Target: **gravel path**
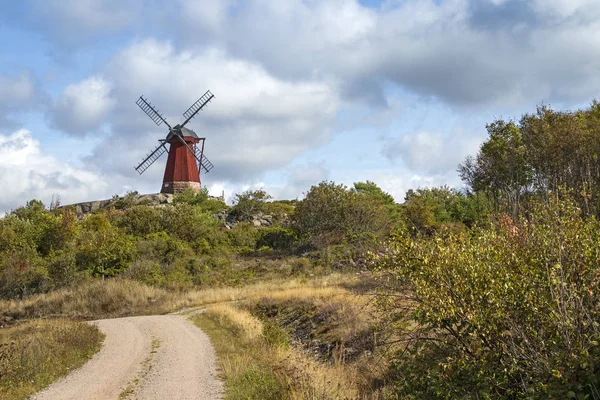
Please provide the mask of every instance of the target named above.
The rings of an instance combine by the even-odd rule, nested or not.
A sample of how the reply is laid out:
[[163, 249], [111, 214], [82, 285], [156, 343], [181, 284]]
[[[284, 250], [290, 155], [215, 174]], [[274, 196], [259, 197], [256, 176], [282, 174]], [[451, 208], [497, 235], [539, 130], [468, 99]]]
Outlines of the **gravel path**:
[[147, 316], [100, 320], [94, 322], [106, 336], [102, 349], [84, 366], [61, 379], [32, 398], [37, 400], [104, 399], [115, 400], [119, 398], [152, 400], [157, 399], [221, 399], [222, 385], [215, 376], [215, 354], [207, 336], [198, 328], [182, 316], [176, 315]]

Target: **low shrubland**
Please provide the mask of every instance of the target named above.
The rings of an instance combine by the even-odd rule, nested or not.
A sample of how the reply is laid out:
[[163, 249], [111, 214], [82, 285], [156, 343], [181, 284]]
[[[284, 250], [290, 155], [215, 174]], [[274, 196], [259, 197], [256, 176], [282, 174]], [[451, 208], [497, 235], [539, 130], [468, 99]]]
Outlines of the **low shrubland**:
[[277, 279], [232, 287], [217, 287], [198, 290], [177, 291], [154, 287], [138, 282], [125, 279], [91, 280], [72, 288], [66, 288], [48, 293], [31, 296], [26, 299], [0, 300], [0, 315], [11, 324], [21, 321], [38, 318], [50, 318], [93, 319], [137, 315], [162, 314], [190, 307], [195, 307], [215, 303], [235, 301], [258, 297], [267, 292], [271, 292], [277, 289], [288, 289], [303, 287], [309, 292], [313, 288], [327, 287], [338, 284], [351, 287], [357, 284], [355, 276], [336, 274], [321, 277], [294, 279]]

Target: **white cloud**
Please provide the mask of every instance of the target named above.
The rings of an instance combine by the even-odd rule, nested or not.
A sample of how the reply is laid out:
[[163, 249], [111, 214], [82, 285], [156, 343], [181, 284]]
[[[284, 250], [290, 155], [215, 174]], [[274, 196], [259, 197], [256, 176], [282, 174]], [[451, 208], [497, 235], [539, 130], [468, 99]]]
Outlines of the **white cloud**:
[[113, 107], [115, 103], [111, 93], [112, 89], [111, 84], [100, 76], [93, 76], [78, 83], [69, 85], [64, 90], [56, 102], [51, 113], [52, 122], [58, 128], [72, 135], [81, 136], [93, 131], [106, 122], [106, 118]]
[[[137, 97], [142, 93], [163, 113], [172, 126], [183, 121], [182, 113], [209, 88], [215, 95], [215, 99], [187, 126], [207, 138], [205, 150], [207, 157], [216, 165], [209, 175], [211, 180], [241, 180], [255, 177], [267, 170], [282, 167], [309, 148], [327, 140], [329, 136], [328, 126], [336, 116], [339, 105], [339, 98], [334, 85], [318, 80], [285, 81], [274, 77], [258, 64], [234, 58], [217, 49], [198, 51], [176, 51], [169, 42], [146, 40], [134, 43], [117, 54], [105, 71], [105, 76], [115, 84], [112, 93], [115, 105], [111, 120], [112, 136], [99, 146], [87, 161], [104, 171], [132, 177], [137, 176], [132, 166], [143, 158], [167, 133], [165, 126], [157, 128], [135, 104]], [[161, 170], [163, 160], [150, 169]], [[153, 180], [159, 174], [149, 170]]]
[[29, 74], [25, 72], [21, 72], [18, 76], [0, 76], [0, 101], [7, 106], [11, 104], [14, 105], [25, 105], [31, 102], [35, 94], [35, 89], [33, 81]]
[[564, 19], [572, 16], [578, 12], [598, 6], [598, 2], [595, 0], [533, 0], [532, 5], [535, 10], [541, 14]]
[[[187, 28], [181, 40], [191, 47], [217, 43], [235, 55], [262, 63], [269, 72], [286, 79], [296, 79], [316, 76], [337, 79], [349, 99], [361, 98], [370, 102], [381, 97], [385, 86], [390, 82], [424, 96], [434, 96], [452, 104], [474, 106], [501, 105], [514, 107], [558, 99], [576, 103], [595, 95], [600, 89], [597, 69], [579, 67], [583, 65], [600, 65], [600, 11], [596, 0], [537, 0], [533, 2], [514, 0], [475, 1], [471, 0], [422, 0], [390, 1], [376, 9], [364, 6], [355, 0], [301, 1], [271, 2], [256, 0], [221, 8], [209, 41], [198, 41], [189, 32], [208, 29], [203, 20], [186, 14]], [[556, 15], [569, 20], [560, 25], [556, 24]]]
[[[69, 85], [55, 102], [54, 125], [69, 133], [80, 135], [103, 128], [109, 135], [85, 161], [87, 170], [108, 175], [126, 185], [158, 188], [163, 171], [164, 158], [139, 178], [132, 167], [165, 135], [133, 104], [140, 94], [146, 95], [173, 124], [183, 121], [181, 113], [208, 88], [217, 98], [188, 126], [207, 138], [206, 153], [216, 166], [203, 182], [232, 185], [263, 180], [266, 171], [278, 171], [290, 184], [277, 190], [291, 194], [301, 186], [286, 166], [300, 155], [329, 141], [334, 127], [339, 131], [350, 130], [358, 119], [379, 140], [391, 125], [414, 133], [385, 142], [387, 158], [404, 161], [403, 178], [384, 178], [398, 185], [456, 180], [455, 165], [477, 149], [478, 140], [452, 130], [480, 112], [488, 116], [492, 107], [515, 117], [543, 101], [559, 107], [573, 107], [588, 101], [600, 91], [600, 11], [596, 0], [486, 0], [389, 0], [376, 7], [366, 7], [356, 0], [289, 1], [233, 0], [199, 2], [186, 0], [166, 6], [150, 1], [74, 1], [34, 3], [42, 24], [35, 28], [47, 34], [53, 47], [101, 36], [122, 47], [107, 65], [101, 63], [88, 79]], [[0, 100], [0, 119], [16, 106], [20, 111], [32, 105], [34, 82], [27, 74], [0, 82], [0, 90], [15, 101]], [[445, 127], [443, 121], [420, 127], [417, 116], [410, 115], [414, 103], [425, 104], [429, 99], [447, 105], [455, 121]], [[444, 119], [434, 111], [422, 119]], [[331, 165], [344, 158], [331, 152]], [[123, 45], [124, 32], [136, 41]], [[170, 39], [152, 41], [148, 36]], [[316, 167], [315, 179], [322, 176]]]
[[28, 130], [19, 130], [9, 135], [0, 135], [0, 185], [7, 190], [0, 191], [0, 213], [8, 211], [24, 204], [31, 199], [40, 199], [48, 205], [53, 195], [59, 195], [64, 205], [65, 204], [99, 199], [106, 195], [110, 188], [108, 183], [100, 176], [91, 172], [77, 168], [53, 157], [42, 153], [39, 143]]
[[479, 138], [466, 136], [458, 132], [451, 134], [445, 134], [437, 132], [420, 132], [412, 134], [405, 134], [398, 139], [390, 141], [384, 149], [384, 155], [392, 160], [400, 159], [405, 163], [409, 170], [419, 174], [430, 174], [454, 175], [458, 164], [463, 161], [467, 155], [476, 153], [480, 142]]

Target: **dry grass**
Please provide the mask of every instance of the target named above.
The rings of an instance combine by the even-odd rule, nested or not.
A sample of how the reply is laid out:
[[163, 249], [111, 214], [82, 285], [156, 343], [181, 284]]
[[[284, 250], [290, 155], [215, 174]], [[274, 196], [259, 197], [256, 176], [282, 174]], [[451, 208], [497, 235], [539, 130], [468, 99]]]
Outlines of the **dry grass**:
[[22, 300], [0, 300], [0, 313], [13, 319], [28, 319], [52, 316], [82, 319], [89, 319], [135, 315], [161, 314], [187, 308], [200, 306], [208, 304], [256, 298], [265, 293], [295, 288], [322, 289], [345, 282], [355, 281], [355, 277], [340, 275], [332, 275], [311, 280], [276, 280], [239, 287], [214, 288], [184, 292], [175, 292], [149, 286], [133, 281], [122, 279], [115, 279], [102, 281], [98, 280], [87, 282], [76, 288], [66, 289], [38, 295]]
[[346, 362], [343, 357], [343, 349], [339, 349], [331, 361], [319, 361], [301, 346], [290, 346], [288, 333], [280, 328], [273, 329], [271, 321], [262, 321], [247, 311], [250, 305], [266, 301], [281, 304], [292, 302], [304, 302], [313, 304], [320, 308], [328, 306], [336, 310], [333, 326], [329, 326], [336, 338], [350, 338], [354, 333], [373, 321], [369, 319], [367, 310], [370, 304], [367, 298], [353, 294], [339, 287], [280, 287], [269, 291], [261, 290], [260, 294], [247, 296], [242, 309], [236, 303], [218, 304], [207, 307], [203, 313], [190, 318], [208, 333], [217, 350], [222, 375], [226, 382], [228, 398], [235, 398], [240, 393], [258, 393], [255, 397], [246, 395], [242, 398], [266, 398], [264, 393], [257, 391], [256, 386], [264, 384], [260, 379], [239, 379], [245, 377], [248, 371], [259, 370], [266, 371], [279, 382], [278, 387], [282, 390], [278, 396], [291, 399], [344, 399], [377, 398], [377, 393], [368, 393], [369, 382], [384, 371], [370, 356], [355, 362]]
[[86, 361], [100, 348], [100, 344], [103, 337], [97, 327], [84, 323], [65, 320], [39, 320], [26, 323], [19, 326], [0, 330], [0, 399], [23, 399], [49, 384], [57, 378], [80, 366]]
[[246, 311], [238, 309], [231, 304], [219, 304], [208, 307], [203, 313], [194, 315], [189, 318], [208, 334], [217, 353], [220, 375], [225, 382], [226, 390], [225, 399], [270, 400], [282, 399], [285, 395], [284, 387], [276, 377], [272, 364], [269, 359], [270, 351], [265, 342], [261, 340], [262, 330], [262, 323]]

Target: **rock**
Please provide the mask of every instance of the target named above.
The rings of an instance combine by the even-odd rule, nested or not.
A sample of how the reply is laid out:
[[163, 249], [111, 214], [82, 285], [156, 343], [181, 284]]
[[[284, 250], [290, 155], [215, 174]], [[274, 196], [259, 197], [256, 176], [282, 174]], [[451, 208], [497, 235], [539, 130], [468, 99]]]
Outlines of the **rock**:
[[253, 226], [258, 227], [262, 226], [261, 225], [261, 221], [259, 220], [254, 220], [252, 221], [253, 225]]

